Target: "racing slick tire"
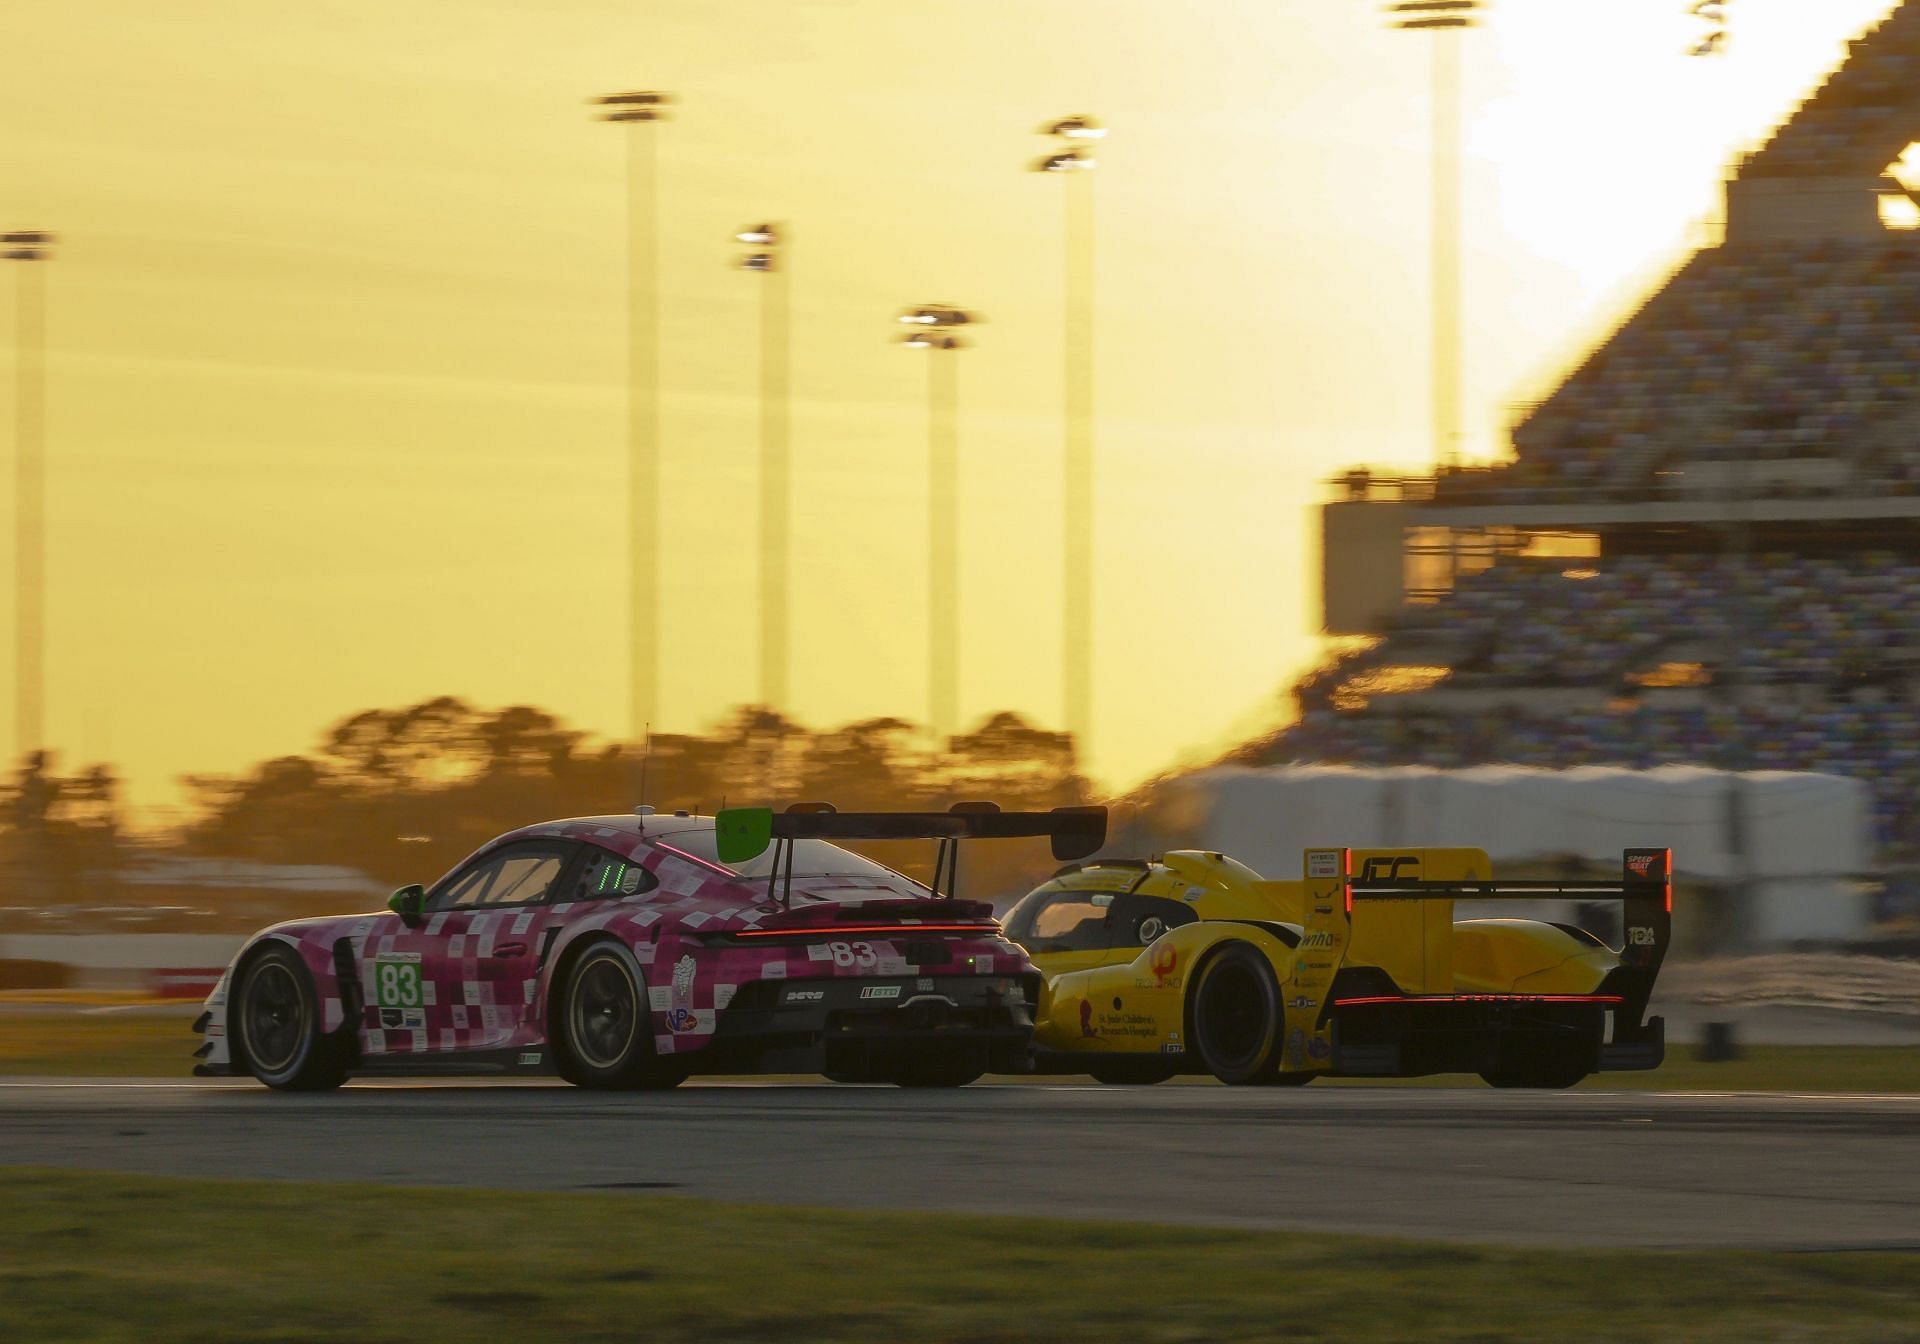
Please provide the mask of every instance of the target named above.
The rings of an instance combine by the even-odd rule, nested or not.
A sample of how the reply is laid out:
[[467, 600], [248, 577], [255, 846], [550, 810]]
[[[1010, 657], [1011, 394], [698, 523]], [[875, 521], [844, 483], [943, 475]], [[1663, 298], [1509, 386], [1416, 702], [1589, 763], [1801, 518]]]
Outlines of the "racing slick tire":
[[320, 1002], [307, 967], [294, 949], [276, 944], [250, 959], [241, 971], [229, 1015], [230, 1040], [245, 1071], [270, 1088], [287, 1091], [321, 1091], [339, 1087], [347, 1077], [338, 1042], [321, 1033]]
[[604, 940], [587, 947], [571, 965], [551, 1037], [557, 1070], [569, 1084], [592, 1090], [666, 1090], [677, 1086], [687, 1078], [691, 1069], [682, 1062], [660, 1059], [655, 1050], [645, 981], [637, 961], [623, 944]]
[[1098, 1083], [1112, 1086], [1135, 1085], [1154, 1085], [1170, 1080], [1178, 1071], [1178, 1066], [1156, 1059], [1123, 1059], [1106, 1061], [1090, 1066], [1087, 1071]]
[[1189, 1043], [1206, 1069], [1222, 1082], [1233, 1085], [1268, 1083], [1277, 1077], [1283, 1049], [1284, 1019], [1279, 982], [1267, 958], [1256, 948], [1244, 942], [1226, 942], [1199, 967], [1192, 980], [1188, 1001]]

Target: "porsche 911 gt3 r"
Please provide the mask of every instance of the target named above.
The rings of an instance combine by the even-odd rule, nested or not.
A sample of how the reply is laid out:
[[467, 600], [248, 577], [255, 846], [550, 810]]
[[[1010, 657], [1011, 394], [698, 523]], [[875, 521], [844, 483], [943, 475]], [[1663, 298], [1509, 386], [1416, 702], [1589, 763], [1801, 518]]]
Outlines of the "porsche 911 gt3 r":
[[[1567, 1087], [1599, 1069], [1654, 1069], [1664, 1058], [1664, 1023], [1645, 1014], [1671, 928], [1670, 852], [1659, 848], [1626, 851], [1620, 882], [1495, 880], [1484, 850], [1307, 850], [1304, 881], [1271, 881], [1218, 852], [1174, 851], [1153, 860], [1105, 860], [1069, 866], [1017, 904], [1007, 918], [1007, 934], [1026, 948], [1046, 979], [1035, 1037], [1037, 1065], [1045, 1072], [1088, 1072], [1105, 1083], [1154, 1083], [1182, 1072], [1212, 1073], [1224, 1082], [1300, 1084], [1322, 1074], [1390, 1077], [1469, 1071], [1500, 1087]], [[1618, 949], [1574, 925], [1516, 918], [1454, 919], [1455, 900], [1530, 901], [1557, 899], [1621, 904], [1624, 936]]]
[[[1105, 839], [1104, 808], [1004, 814], [990, 804], [963, 804], [950, 813], [840, 814], [818, 803], [791, 810], [737, 809], [716, 819], [682, 814], [589, 817], [525, 827], [491, 842], [431, 887], [402, 887], [384, 913], [293, 921], [257, 933], [236, 956], [199, 1016], [198, 1074], [249, 1074], [275, 1089], [329, 1089], [353, 1073], [551, 1072], [587, 1088], [670, 1088], [695, 1072], [818, 1071], [839, 1079], [927, 1086], [959, 1086], [988, 1069], [1024, 1066], [1039, 981], [1024, 953], [1003, 938], [989, 906], [941, 894], [938, 875], [956, 871], [960, 839], [1049, 835], [1058, 858], [1090, 855]], [[932, 889], [827, 841], [917, 837], [941, 841]]]

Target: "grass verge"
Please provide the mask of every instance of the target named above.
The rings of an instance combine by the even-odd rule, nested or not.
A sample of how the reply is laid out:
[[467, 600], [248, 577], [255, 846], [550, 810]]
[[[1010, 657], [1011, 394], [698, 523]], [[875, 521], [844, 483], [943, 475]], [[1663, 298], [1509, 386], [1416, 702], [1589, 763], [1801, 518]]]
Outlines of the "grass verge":
[[1039, 1340], [1197, 1341], [1202, 1340], [1503, 1341], [1577, 1337], [1587, 1341], [1920, 1340], [1920, 1256], [1887, 1254], [1666, 1253], [1520, 1250], [1260, 1232], [746, 1207], [658, 1197], [193, 1181], [0, 1169], [0, 1339], [84, 1341], [405, 1341], [492, 1339], [968, 1342]]

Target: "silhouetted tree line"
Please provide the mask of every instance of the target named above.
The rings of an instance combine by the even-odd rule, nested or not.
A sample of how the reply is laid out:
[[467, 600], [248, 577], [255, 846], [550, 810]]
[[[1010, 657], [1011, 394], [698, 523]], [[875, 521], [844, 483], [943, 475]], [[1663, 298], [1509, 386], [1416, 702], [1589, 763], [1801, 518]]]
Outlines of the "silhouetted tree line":
[[[449, 696], [404, 708], [361, 711], [331, 726], [310, 753], [267, 760], [240, 774], [192, 776], [190, 818], [174, 832], [142, 839], [145, 846], [179, 854], [286, 864], [345, 865], [392, 884], [430, 880], [502, 831], [547, 818], [626, 812], [642, 801], [664, 812], [821, 799], [851, 809], [944, 809], [956, 801], [988, 798], [1011, 810], [1083, 803], [1090, 798], [1069, 735], [1039, 729], [1012, 712], [997, 713], [935, 750], [916, 726], [899, 718], [874, 718], [816, 731], [763, 707], [739, 708], [706, 734], [656, 734], [649, 745], [603, 743], [534, 707], [483, 709]], [[59, 778], [44, 757], [28, 762], [5, 791], [5, 845], [15, 869], [42, 872], [41, 898], [72, 900], [86, 873], [108, 874], [122, 857], [112, 772], [103, 766]], [[970, 846], [962, 874], [970, 894], [1005, 894], [1052, 866], [1043, 841]], [[876, 848], [875, 856], [924, 878], [931, 846]]]

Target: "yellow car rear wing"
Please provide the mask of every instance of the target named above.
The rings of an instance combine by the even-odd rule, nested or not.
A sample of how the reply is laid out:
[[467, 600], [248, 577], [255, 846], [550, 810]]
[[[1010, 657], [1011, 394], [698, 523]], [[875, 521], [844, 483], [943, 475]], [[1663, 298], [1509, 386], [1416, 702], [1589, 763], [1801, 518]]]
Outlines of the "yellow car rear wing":
[[[1342, 1009], [1460, 1004], [1511, 1005], [1594, 1004], [1613, 1012], [1615, 1067], [1645, 1067], [1624, 1062], [1640, 1042], [1656, 1052], [1665, 1035], [1659, 1019], [1644, 1018], [1657, 974], [1671, 941], [1672, 863], [1668, 848], [1625, 850], [1620, 881], [1503, 879], [1429, 880], [1380, 874], [1377, 863], [1356, 875], [1352, 849], [1307, 851], [1307, 897], [1288, 1010], [1290, 1038], [1312, 1045], [1315, 1035], [1324, 1037], [1330, 1017]], [[1457, 993], [1452, 983], [1452, 900], [1489, 901], [1575, 900], [1621, 902], [1624, 932], [1616, 966], [1592, 990], [1581, 993]], [[1353, 988], [1354, 975], [1339, 975], [1348, 965], [1378, 964], [1381, 972], [1367, 988]]]

